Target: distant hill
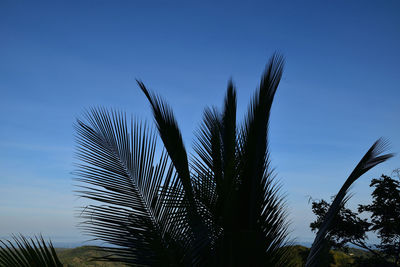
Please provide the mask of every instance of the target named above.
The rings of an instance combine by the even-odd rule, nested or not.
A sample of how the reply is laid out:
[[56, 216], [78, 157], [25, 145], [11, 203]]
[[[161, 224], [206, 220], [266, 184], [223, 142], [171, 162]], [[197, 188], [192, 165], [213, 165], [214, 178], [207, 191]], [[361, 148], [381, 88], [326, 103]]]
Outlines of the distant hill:
[[[121, 267], [126, 265], [119, 263], [114, 263], [98, 261], [91, 261], [89, 260], [98, 257], [104, 256], [107, 254], [101, 251], [92, 246], [83, 246], [79, 247], [70, 249], [56, 249], [60, 259], [66, 267]], [[366, 251], [354, 248], [350, 248], [347, 253], [340, 251], [331, 251], [329, 259], [327, 259], [330, 263], [330, 267], [348, 266], [353, 263], [356, 257], [367, 258], [371, 255]], [[291, 247], [291, 256], [292, 260], [296, 267], [303, 267], [309, 251], [309, 248], [300, 245], [296, 245]]]
[[119, 263], [115, 263], [99, 261], [91, 261], [91, 259], [100, 257], [106, 255], [106, 253], [101, 251], [95, 247], [91, 246], [83, 246], [79, 247], [70, 249], [62, 248], [57, 248], [56, 250], [59, 257], [62, 263], [67, 267], [121, 267], [126, 265]]
[[[331, 250], [329, 255], [326, 259], [326, 265], [333, 267], [356, 266], [360, 266], [355, 264], [356, 260], [363, 259], [367, 259], [371, 257], [371, 253], [367, 251], [361, 249], [353, 248], [349, 248], [347, 252], [335, 250]], [[301, 245], [291, 246], [292, 260], [293, 264], [294, 263], [296, 267], [303, 267], [307, 258], [310, 249]]]

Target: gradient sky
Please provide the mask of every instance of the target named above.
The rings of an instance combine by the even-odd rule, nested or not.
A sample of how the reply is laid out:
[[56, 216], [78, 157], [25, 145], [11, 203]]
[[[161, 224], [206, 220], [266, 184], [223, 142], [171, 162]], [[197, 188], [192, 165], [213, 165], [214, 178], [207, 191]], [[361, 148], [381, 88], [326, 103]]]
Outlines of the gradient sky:
[[[72, 126], [76, 118], [81, 116], [85, 108], [96, 106], [113, 107], [152, 120], [149, 105], [135, 83], [135, 78], [140, 78], [151, 88], [165, 97], [173, 107], [187, 146], [190, 150], [194, 131], [201, 119], [204, 107], [212, 105], [221, 106], [228, 79], [232, 77], [238, 88], [238, 118], [242, 119], [268, 59], [275, 50], [281, 52], [286, 58], [285, 72], [274, 103], [270, 131], [272, 163], [287, 195], [293, 237], [307, 242], [314, 237], [307, 227], [313, 218], [308, 198], [327, 198], [336, 193], [349, 173], [372, 143], [381, 136], [390, 139], [392, 152], [400, 152], [400, 87], [400, 1], [283, 1], [279, 4], [264, 1], [241, 4], [230, 1], [216, 3], [201, 1], [163, 2], [125, 1], [53, 1], [43, 2], [0, 1], [0, 237], [19, 232], [26, 234], [42, 233], [56, 241], [70, 241], [85, 240], [76, 229], [77, 220], [74, 216], [74, 208], [84, 203], [73, 195], [74, 132]], [[371, 179], [400, 167], [399, 155], [364, 175], [353, 187], [354, 196], [350, 202], [352, 206], [369, 201]]]

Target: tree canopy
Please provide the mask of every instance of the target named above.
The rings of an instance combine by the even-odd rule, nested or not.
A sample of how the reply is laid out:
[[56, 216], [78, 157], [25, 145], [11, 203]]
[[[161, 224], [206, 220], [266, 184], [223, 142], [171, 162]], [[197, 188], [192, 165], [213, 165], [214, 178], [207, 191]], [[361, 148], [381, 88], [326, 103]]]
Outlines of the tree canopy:
[[[392, 177], [384, 174], [379, 178], [373, 178], [369, 186], [373, 188], [372, 197], [372, 203], [365, 205], [359, 205], [358, 211], [353, 211], [342, 205], [339, 212], [334, 220], [334, 225], [328, 233], [327, 238], [332, 246], [338, 248], [346, 248], [347, 244], [352, 244], [370, 251], [378, 259], [384, 259], [387, 264], [400, 265], [399, 259], [400, 255], [400, 178], [399, 170], [394, 170]], [[319, 229], [329, 207], [328, 201], [322, 200], [312, 202], [312, 210], [317, 217], [315, 221], [310, 224], [311, 229], [315, 231]], [[377, 234], [380, 243], [373, 245], [368, 245], [368, 232]], [[361, 218], [361, 213], [366, 213], [368, 218]]]

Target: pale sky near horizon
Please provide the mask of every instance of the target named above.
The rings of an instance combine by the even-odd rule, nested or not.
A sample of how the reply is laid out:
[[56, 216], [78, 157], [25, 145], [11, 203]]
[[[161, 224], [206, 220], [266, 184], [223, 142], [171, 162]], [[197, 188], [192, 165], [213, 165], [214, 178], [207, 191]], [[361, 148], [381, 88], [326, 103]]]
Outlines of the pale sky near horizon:
[[[221, 106], [228, 79], [232, 78], [238, 89], [238, 120], [243, 117], [267, 60], [276, 50], [286, 57], [285, 71], [273, 106], [270, 130], [271, 159], [287, 197], [293, 237], [300, 241], [308, 241], [314, 238], [308, 227], [313, 218], [308, 198], [328, 198], [336, 193], [347, 176], [373, 142], [382, 135], [391, 141], [391, 152], [400, 152], [400, 87], [400, 1], [281, 1], [240, 3], [227, 1], [218, 4], [202, 1], [196, 3], [163, 1], [154, 2], [124, 1], [34, 1], [0, 1], [0, 237], [6, 237], [11, 233], [42, 234], [56, 240], [86, 240], [75, 227], [78, 221], [74, 216], [74, 208], [83, 203], [73, 195], [74, 132], [72, 125], [85, 108], [96, 106], [112, 107], [151, 120], [151, 112], [145, 98], [136, 86], [135, 78], [140, 78], [152, 89], [163, 96], [173, 107], [189, 152], [194, 132], [201, 119], [203, 108], [212, 105]], [[352, 206], [369, 201], [371, 179], [400, 166], [399, 155], [363, 176], [352, 188], [354, 195], [350, 202]]]

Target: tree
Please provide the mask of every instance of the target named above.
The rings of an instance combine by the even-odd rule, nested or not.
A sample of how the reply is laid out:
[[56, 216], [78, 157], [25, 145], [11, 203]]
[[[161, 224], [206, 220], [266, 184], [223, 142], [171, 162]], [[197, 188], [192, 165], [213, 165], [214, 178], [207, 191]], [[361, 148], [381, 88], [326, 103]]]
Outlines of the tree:
[[159, 266], [190, 265], [208, 265], [241, 266], [246, 265], [287, 266], [289, 259], [285, 245], [288, 240], [288, 234], [284, 199], [279, 192], [280, 187], [275, 181], [270, 164], [268, 146], [268, 129], [270, 110], [283, 70], [283, 57], [275, 55], [271, 59], [261, 80], [260, 86], [252, 101], [244, 123], [238, 126], [236, 122], [236, 89], [232, 82], [229, 83], [222, 111], [212, 107], [205, 110], [202, 124], [197, 132], [194, 147], [195, 156], [188, 157], [180, 131], [171, 108], [162, 98], [149, 91], [142, 82], [137, 81], [148, 100], [152, 109], [159, 136], [163, 143], [164, 152], [157, 154], [156, 149], [156, 136], [145, 124], [137, 121], [127, 122], [125, 116], [118, 112], [108, 112], [104, 109], [93, 109], [86, 116], [85, 120], [78, 120], [77, 125], [78, 156], [81, 162], [76, 173], [82, 189], [77, 192], [80, 196], [100, 202], [83, 208], [82, 212], [84, 232], [118, 247], [106, 248], [111, 253], [117, 256], [112, 259], [131, 264]]
[[[330, 246], [339, 249], [347, 249], [346, 245], [350, 243], [357, 246], [370, 250], [365, 241], [367, 237], [366, 234], [371, 224], [365, 219], [361, 219], [358, 213], [354, 212], [343, 205], [340, 209], [338, 214], [334, 217], [333, 225], [334, 225], [327, 235], [327, 239]], [[313, 213], [317, 216], [316, 220], [310, 224], [311, 230], [315, 232], [321, 227], [323, 220], [329, 208], [329, 203], [322, 199], [318, 201], [316, 200], [312, 202], [312, 209]]]
[[[328, 248], [340, 249], [345, 251], [349, 250], [347, 244], [351, 244], [369, 251], [371, 253], [377, 258], [383, 259], [382, 255], [377, 252], [374, 247], [368, 245], [367, 233], [371, 227], [371, 223], [366, 219], [360, 218], [358, 213], [347, 208], [344, 204], [340, 209], [332, 224], [333, 226], [328, 233], [326, 239], [328, 244]], [[311, 230], [315, 232], [320, 228], [322, 223], [329, 208], [330, 205], [327, 201], [323, 200], [314, 200], [312, 203], [312, 211], [317, 217], [315, 221], [310, 224]]]
[[[375, 188], [372, 194], [373, 202], [369, 205], [359, 205], [358, 212], [354, 212], [347, 208], [343, 205], [334, 220], [333, 226], [330, 230], [327, 236], [331, 246], [338, 248], [345, 248], [348, 243], [358, 246], [371, 252], [376, 258], [380, 264], [393, 262], [395, 267], [399, 265], [400, 247], [400, 224], [398, 219], [400, 216], [400, 182], [387, 175], [383, 175], [377, 179], [372, 179], [370, 186]], [[322, 222], [330, 205], [324, 200], [312, 201], [312, 210], [317, 217], [315, 221], [310, 224], [311, 229], [315, 231], [320, 228]], [[367, 232], [376, 232], [380, 240], [380, 244], [372, 247], [367, 244]], [[371, 220], [359, 218], [361, 212], [369, 212], [371, 215]], [[397, 179], [399, 179], [399, 172], [395, 171]]]
[[332, 203], [327, 210], [318, 230], [314, 241], [311, 247], [306, 263], [306, 267], [318, 266], [318, 262], [329, 250], [329, 233], [335, 226], [335, 219], [340, 210], [345, 204], [349, 198], [348, 191], [350, 187], [355, 181], [372, 168], [392, 157], [393, 157], [393, 154], [381, 154], [387, 149], [387, 143], [381, 139], [378, 139], [370, 148], [362, 158], [346, 180], [332, 202]]
[[395, 170], [397, 180], [389, 176], [383, 175], [377, 179], [372, 179], [370, 186], [375, 188], [372, 193], [373, 201], [371, 205], [359, 205], [359, 212], [367, 212], [371, 213], [371, 226], [370, 230], [376, 232], [380, 240], [378, 247], [383, 253], [389, 257], [393, 257], [395, 265], [400, 265], [400, 185], [400, 179], [399, 170]]
[[[145, 123], [132, 119], [128, 121], [124, 113], [98, 108], [91, 109], [83, 119], [78, 119], [76, 124], [78, 169], [75, 173], [79, 185], [78, 194], [92, 202], [80, 210], [83, 232], [112, 245], [104, 248], [111, 254], [103, 260], [124, 262], [130, 265], [153, 266], [290, 266], [290, 255], [285, 203], [270, 163], [268, 129], [272, 103], [282, 75], [284, 62], [282, 56], [274, 55], [269, 62], [261, 79], [260, 85], [251, 101], [245, 120], [241, 125], [236, 123], [236, 90], [233, 83], [229, 82], [222, 110], [206, 108], [203, 121], [196, 134], [194, 145], [194, 155], [189, 156], [184, 145], [181, 133], [171, 108], [161, 97], [153, 93], [139, 80], [138, 84], [150, 103], [159, 137], [162, 141], [162, 149], [158, 150], [156, 133]], [[335, 201], [341, 203], [351, 183], [371, 168], [391, 157], [391, 155], [380, 155], [384, 149], [382, 141], [378, 140], [368, 151], [344, 185]], [[322, 250], [326, 231], [318, 233], [309, 257], [309, 264], [314, 264]], [[335, 204], [330, 209], [328, 219], [323, 222], [321, 229], [330, 228], [331, 219], [338, 211]]]
[[[137, 123], [131, 122], [132, 135], [122, 114], [114, 112], [110, 115], [104, 110], [93, 110], [87, 117], [87, 123], [79, 120], [77, 126], [80, 158], [83, 162], [78, 173], [79, 180], [85, 184], [79, 195], [107, 204], [107, 206], [91, 206], [84, 209], [85, 226], [88, 233], [119, 247], [108, 250], [119, 256], [118, 260], [135, 264], [156, 265], [259, 266], [288, 266], [287, 235], [287, 226], [284, 200], [279, 193], [280, 186], [276, 184], [270, 164], [268, 146], [268, 132], [269, 118], [273, 100], [283, 72], [283, 57], [274, 55], [268, 64], [257, 91], [250, 104], [247, 116], [241, 126], [236, 125], [236, 88], [229, 82], [222, 112], [209, 108], [205, 110], [203, 122], [198, 130], [194, 147], [195, 155], [189, 160], [178, 125], [171, 109], [162, 98], [149, 91], [142, 82], [137, 81], [150, 103], [159, 135], [166, 151], [159, 160], [159, 164], [153, 167], [155, 156], [155, 138], [147, 135], [148, 131]], [[378, 164], [390, 158], [391, 154], [381, 155], [385, 149], [385, 142], [378, 140], [367, 152], [346, 181], [328, 213], [332, 218], [337, 212], [337, 204], [342, 202], [350, 185], [363, 174]], [[320, 231], [309, 257], [309, 264], [314, 264], [321, 249], [325, 231]], [[331, 222], [329, 218], [322, 226], [329, 229]], [[167, 169], [167, 162], [171, 163]]]

